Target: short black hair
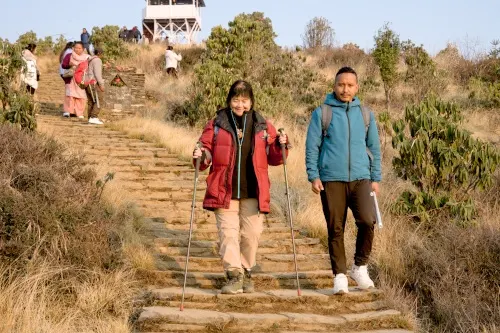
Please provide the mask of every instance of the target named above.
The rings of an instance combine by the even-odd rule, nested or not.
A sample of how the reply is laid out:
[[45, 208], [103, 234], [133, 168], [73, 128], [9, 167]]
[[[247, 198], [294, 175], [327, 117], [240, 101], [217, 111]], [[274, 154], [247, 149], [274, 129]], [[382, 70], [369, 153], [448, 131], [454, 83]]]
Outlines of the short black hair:
[[173, 50], [173, 46], [169, 45], [167, 46], [167, 50]]
[[77, 42], [74, 42], [74, 46], [79, 45], [81, 45], [83, 48], [84, 46], [83, 42], [79, 41], [75, 41]]
[[250, 98], [252, 105], [251, 107], [253, 108], [255, 103], [254, 102], [254, 96], [252, 86], [247, 81], [241, 80], [236, 80], [238, 81], [234, 82], [230, 89], [226, 100], [226, 104], [228, 108], [230, 107], [230, 103], [232, 98], [236, 96], [244, 96]]
[[30, 51], [31, 52], [32, 52], [36, 49], [37, 45], [34, 43], [29, 43], [26, 47], [26, 49]]
[[355, 75], [357, 80], [358, 77], [356, 72], [353, 68], [346, 66], [339, 69], [335, 77], [336, 78], [340, 75], [346, 73], [350, 73]]

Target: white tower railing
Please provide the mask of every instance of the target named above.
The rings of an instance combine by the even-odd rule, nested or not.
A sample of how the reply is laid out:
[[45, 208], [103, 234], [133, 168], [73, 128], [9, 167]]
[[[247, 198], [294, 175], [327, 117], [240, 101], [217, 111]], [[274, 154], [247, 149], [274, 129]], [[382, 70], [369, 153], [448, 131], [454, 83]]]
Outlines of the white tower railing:
[[170, 42], [177, 43], [184, 43], [191, 44], [196, 43], [198, 34], [201, 30], [201, 7], [205, 6], [204, 0], [146, 0], [146, 6], [143, 10], [143, 35], [152, 42], [160, 41], [168, 37]]

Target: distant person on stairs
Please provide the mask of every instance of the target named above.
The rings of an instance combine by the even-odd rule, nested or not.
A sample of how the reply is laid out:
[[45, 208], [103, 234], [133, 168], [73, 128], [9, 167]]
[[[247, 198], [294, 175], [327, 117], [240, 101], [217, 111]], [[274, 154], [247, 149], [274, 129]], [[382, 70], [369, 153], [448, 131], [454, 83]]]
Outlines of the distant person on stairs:
[[168, 44], [167, 49], [165, 56], [166, 58], [166, 68], [167, 74], [174, 76], [176, 78], [178, 77], [178, 73], [177, 70], [178, 66], [178, 62], [182, 60], [182, 55], [178, 54], [173, 51], [173, 46], [169, 45]]
[[[64, 112], [63, 116], [66, 117], [75, 116], [81, 119], [84, 119], [85, 104], [87, 97], [85, 89], [80, 88], [80, 87], [75, 81], [74, 77], [70, 77], [66, 86], [66, 95], [64, 103]], [[77, 68], [78, 64], [84, 61], [87, 61], [90, 56], [84, 53], [84, 47], [82, 42], [76, 42], [73, 48], [73, 52], [67, 56], [63, 61], [63, 68], [68, 66], [65, 64], [67, 60], [69, 63], [69, 67]]]
[[101, 58], [103, 54], [103, 50], [99, 48], [94, 49], [95, 55], [89, 59], [89, 65], [87, 74], [89, 80], [95, 79], [97, 83], [89, 85], [86, 90], [87, 97], [87, 101], [88, 119], [89, 124], [102, 125], [103, 123], [98, 117], [100, 106], [103, 102], [103, 94], [105, 90], [104, 81], [102, 74], [103, 66]]
[[87, 52], [87, 54], [91, 55], [90, 49], [91, 35], [87, 32], [86, 28], [83, 28], [81, 36], [81, 41], [83, 44], [84, 48]]
[[361, 289], [375, 287], [367, 272], [367, 265], [372, 248], [376, 218], [373, 197], [369, 194], [373, 191], [378, 194], [381, 177], [381, 159], [379, 137], [374, 115], [366, 106], [362, 106], [356, 95], [359, 88], [357, 74], [351, 67], [344, 67], [339, 70], [336, 76], [333, 93], [327, 95], [324, 104], [313, 112], [307, 133], [306, 146], [306, 164], [308, 179], [312, 184], [312, 191], [320, 196], [327, 225], [329, 250], [334, 280], [333, 293], [338, 294], [348, 293], [348, 287], [346, 257], [344, 245], [344, 233], [348, 207], [354, 215], [357, 228], [356, 251], [350, 275]]
[[276, 166], [283, 163], [280, 143], [287, 144], [287, 135], [279, 136], [273, 125], [254, 109], [255, 103], [251, 84], [240, 80], [231, 85], [226, 101], [226, 108], [219, 110], [215, 118], [207, 123], [199, 140], [202, 146], [194, 150], [193, 159], [202, 158], [200, 170], [211, 169], [207, 181], [207, 188], [203, 205], [205, 209], [215, 211], [219, 238], [219, 252], [228, 281], [222, 289], [223, 294], [251, 293], [255, 290], [251, 278], [251, 270], [256, 264], [256, 257], [259, 240], [263, 229], [263, 215], [270, 212], [270, 185], [268, 173], [268, 165]]
[[35, 55], [37, 45], [30, 43], [22, 52], [22, 57], [24, 64], [21, 75], [21, 81], [26, 85], [26, 89], [29, 94], [34, 95], [36, 90], [38, 87], [38, 82], [40, 77], [40, 73], [37, 66], [37, 58]]

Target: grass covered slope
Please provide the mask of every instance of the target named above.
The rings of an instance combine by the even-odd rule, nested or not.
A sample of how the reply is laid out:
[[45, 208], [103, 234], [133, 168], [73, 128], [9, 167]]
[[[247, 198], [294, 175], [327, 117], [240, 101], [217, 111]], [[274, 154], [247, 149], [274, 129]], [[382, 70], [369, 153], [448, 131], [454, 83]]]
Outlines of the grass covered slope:
[[128, 208], [116, 209], [105, 203], [101, 198], [103, 183], [96, 180], [94, 172], [88, 168], [80, 157], [73, 156], [60, 145], [51, 139], [21, 131], [9, 126], [0, 126], [0, 300], [1, 332], [129, 332], [129, 319], [132, 308], [131, 300], [135, 291], [133, 271], [127, 268], [122, 253], [122, 247], [127, 236], [125, 230], [136, 217]]

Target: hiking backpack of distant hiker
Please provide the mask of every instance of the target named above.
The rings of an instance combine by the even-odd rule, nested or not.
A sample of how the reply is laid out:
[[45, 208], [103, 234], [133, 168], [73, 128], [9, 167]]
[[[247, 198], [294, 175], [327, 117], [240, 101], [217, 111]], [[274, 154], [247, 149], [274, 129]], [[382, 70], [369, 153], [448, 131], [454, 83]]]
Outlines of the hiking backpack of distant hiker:
[[87, 74], [89, 67], [89, 63], [96, 57], [93, 57], [88, 60], [84, 61], [83, 61], [76, 67], [73, 78], [80, 88], [84, 89], [86, 88], [91, 84], [95, 84], [97, 80], [93, 79], [89, 79]]

